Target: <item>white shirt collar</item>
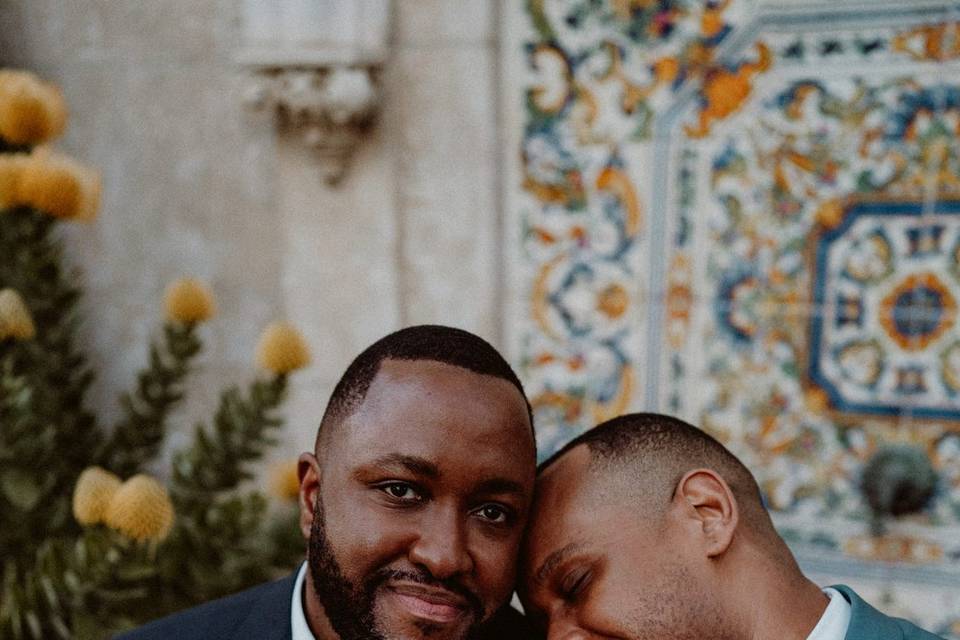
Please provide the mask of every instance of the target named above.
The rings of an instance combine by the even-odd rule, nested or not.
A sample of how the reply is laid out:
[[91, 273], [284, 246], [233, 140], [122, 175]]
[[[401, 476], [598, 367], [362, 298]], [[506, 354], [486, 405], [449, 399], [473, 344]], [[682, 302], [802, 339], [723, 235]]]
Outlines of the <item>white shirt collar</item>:
[[830, 602], [816, 626], [806, 640], [844, 640], [847, 633], [851, 616], [851, 606], [844, 596], [837, 590], [828, 587], [822, 591], [830, 598]]
[[296, 578], [292, 596], [291, 609], [291, 618], [292, 640], [316, 640], [307, 622], [303, 604], [303, 588], [305, 577], [307, 573], [307, 563], [303, 562]]

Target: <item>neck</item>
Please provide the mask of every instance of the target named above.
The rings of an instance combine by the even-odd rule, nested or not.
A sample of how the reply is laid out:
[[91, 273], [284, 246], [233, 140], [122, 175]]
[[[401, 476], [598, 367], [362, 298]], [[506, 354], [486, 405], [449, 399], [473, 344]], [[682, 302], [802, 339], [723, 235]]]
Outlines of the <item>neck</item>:
[[802, 574], [789, 552], [784, 549], [787, 557], [777, 560], [753, 548], [750, 570], [737, 572], [735, 588], [732, 592], [738, 600], [735, 610], [743, 612], [741, 631], [737, 636], [743, 640], [760, 640], [774, 638], [781, 640], [805, 640], [816, 626], [829, 603], [829, 597], [815, 584]]
[[316, 593], [312, 578], [308, 567], [303, 586], [302, 595], [302, 604], [307, 622], [313, 635], [316, 640], [339, 640], [339, 636], [333, 629]]

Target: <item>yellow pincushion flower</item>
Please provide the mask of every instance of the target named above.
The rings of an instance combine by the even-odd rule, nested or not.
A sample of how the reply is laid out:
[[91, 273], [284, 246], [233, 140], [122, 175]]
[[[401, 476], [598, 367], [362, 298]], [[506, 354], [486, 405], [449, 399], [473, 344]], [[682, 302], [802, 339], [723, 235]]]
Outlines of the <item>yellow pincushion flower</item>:
[[28, 308], [18, 292], [8, 288], [0, 291], [0, 340], [11, 338], [19, 340], [28, 340], [33, 338], [36, 332], [34, 324]]
[[282, 375], [307, 366], [311, 358], [308, 346], [300, 333], [292, 325], [281, 322], [276, 322], [269, 325], [262, 334], [257, 348], [256, 357], [258, 363], [261, 367], [278, 375]]
[[171, 283], [166, 290], [164, 303], [167, 317], [169, 321], [189, 324], [202, 322], [211, 318], [216, 313], [216, 308], [212, 293], [207, 286], [198, 280], [191, 278], [182, 278]]
[[78, 479], [73, 496], [73, 513], [76, 520], [83, 525], [93, 525], [104, 521], [110, 502], [121, 485], [121, 480], [114, 474], [99, 467], [93, 466], [83, 471]]
[[174, 520], [174, 511], [172, 503], [164, 487], [153, 478], [140, 474], [129, 479], [114, 493], [107, 510], [105, 522], [111, 527], [128, 537], [139, 542], [164, 540], [172, 528]]
[[286, 500], [296, 500], [299, 495], [299, 490], [300, 484], [298, 474], [298, 463], [297, 459], [293, 459], [275, 463], [271, 468], [270, 473], [270, 484], [271, 492], [277, 497]]
[[29, 157], [25, 154], [0, 154], [0, 210], [18, 205], [18, 196], [20, 179], [25, 165]]
[[16, 198], [18, 204], [27, 205], [56, 217], [88, 221], [95, 219], [99, 207], [102, 187], [99, 172], [83, 165], [61, 154], [53, 153], [46, 149], [41, 148], [34, 151], [26, 162], [20, 175]]
[[5, 69], [0, 71], [0, 137], [14, 145], [37, 145], [51, 140], [62, 133], [66, 125], [67, 113], [66, 103], [60, 89], [52, 84], [42, 81], [30, 72]]

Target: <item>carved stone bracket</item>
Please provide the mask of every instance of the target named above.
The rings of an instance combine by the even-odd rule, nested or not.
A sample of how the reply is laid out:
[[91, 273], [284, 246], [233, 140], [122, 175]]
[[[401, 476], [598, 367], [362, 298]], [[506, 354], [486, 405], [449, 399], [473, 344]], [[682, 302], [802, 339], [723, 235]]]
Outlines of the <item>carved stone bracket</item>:
[[254, 110], [274, 113], [280, 132], [297, 135], [316, 152], [320, 163], [322, 175], [327, 184], [336, 185], [345, 176], [357, 147], [373, 126], [380, 111], [382, 95], [381, 75], [382, 64], [335, 64], [265, 67], [253, 71], [244, 96], [244, 104]]

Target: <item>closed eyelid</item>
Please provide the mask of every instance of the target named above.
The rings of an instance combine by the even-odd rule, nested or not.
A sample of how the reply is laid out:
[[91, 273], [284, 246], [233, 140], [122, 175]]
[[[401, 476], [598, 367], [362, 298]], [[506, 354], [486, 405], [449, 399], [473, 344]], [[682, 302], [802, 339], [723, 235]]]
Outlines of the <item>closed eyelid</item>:
[[556, 551], [552, 552], [540, 565], [533, 575], [533, 580], [534, 584], [542, 586], [546, 584], [554, 575], [564, 562], [568, 560], [583, 549], [582, 544], [578, 542], [573, 542]]
[[575, 599], [583, 590], [591, 578], [592, 570], [587, 566], [577, 566], [565, 574], [559, 581], [557, 587], [557, 591], [560, 596], [566, 599], [571, 600]]

